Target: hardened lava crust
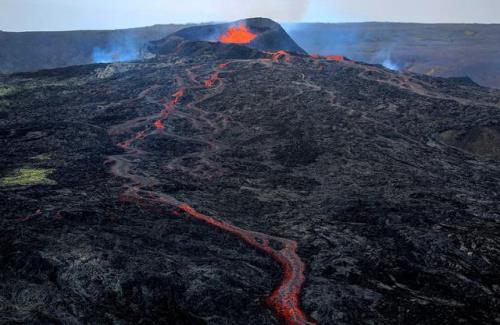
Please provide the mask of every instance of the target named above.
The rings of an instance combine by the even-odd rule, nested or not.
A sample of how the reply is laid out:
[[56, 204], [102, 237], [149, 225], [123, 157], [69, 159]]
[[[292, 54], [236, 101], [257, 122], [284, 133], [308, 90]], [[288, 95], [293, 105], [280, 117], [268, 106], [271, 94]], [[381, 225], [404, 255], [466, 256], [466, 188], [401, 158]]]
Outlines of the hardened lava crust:
[[0, 323], [129, 324], [486, 324], [500, 321], [500, 158], [500, 92], [475, 85], [468, 79], [443, 79], [400, 73], [338, 57], [314, 57], [215, 44], [192, 42], [183, 45], [199, 50], [196, 55], [183, 55], [183, 50], [136, 62], [80, 66], [0, 77]]

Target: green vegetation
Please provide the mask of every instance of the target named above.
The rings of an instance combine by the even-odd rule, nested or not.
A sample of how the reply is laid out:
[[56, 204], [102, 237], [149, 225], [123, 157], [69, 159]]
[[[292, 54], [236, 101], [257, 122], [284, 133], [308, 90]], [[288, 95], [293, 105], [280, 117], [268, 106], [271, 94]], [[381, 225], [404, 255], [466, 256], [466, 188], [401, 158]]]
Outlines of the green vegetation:
[[16, 90], [16, 88], [11, 86], [5, 85], [0, 85], [0, 97], [8, 95], [14, 93]]
[[55, 185], [57, 182], [46, 177], [54, 170], [50, 169], [27, 167], [22, 167], [14, 172], [12, 175], [0, 179], [0, 186], [22, 186], [45, 185]]

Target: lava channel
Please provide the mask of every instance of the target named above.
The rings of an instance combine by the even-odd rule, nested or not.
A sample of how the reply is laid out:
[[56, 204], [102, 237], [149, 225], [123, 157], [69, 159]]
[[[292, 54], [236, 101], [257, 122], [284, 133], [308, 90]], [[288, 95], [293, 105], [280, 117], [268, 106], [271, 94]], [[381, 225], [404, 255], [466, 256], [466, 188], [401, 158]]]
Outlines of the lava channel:
[[[295, 241], [276, 237], [257, 232], [242, 229], [198, 212], [188, 204], [182, 203], [177, 207], [196, 219], [237, 236], [250, 245], [266, 253], [279, 263], [283, 271], [283, 276], [279, 285], [266, 300], [266, 304], [275, 311], [276, 315], [289, 325], [311, 325], [316, 323], [309, 321], [307, 317], [300, 307], [300, 294], [303, 283], [305, 279], [304, 274], [305, 266], [297, 253], [297, 244]], [[279, 243], [284, 247], [280, 249], [274, 249], [271, 245], [272, 240]]]
[[[188, 204], [180, 202], [174, 198], [162, 193], [143, 191], [141, 187], [148, 185], [148, 181], [129, 172], [128, 160], [115, 157], [110, 159], [120, 163], [113, 165], [112, 172], [117, 176], [130, 179], [132, 184], [121, 196], [129, 199], [173, 206], [198, 220], [239, 237], [249, 245], [264, 252], [278, 262], [282, 269], [283, 275], [280, 283], [266, 300], [267, 306], [274, 311], [277, 316], [289, 325], [311, 325], [316, 323], [309, 320], [300, 307], [300, 294], [304, 279], [305, 266], [297, 253], [297, 243], [292, 240], [276, 237], [257, 232], [242, 229], [225, 222], [203, 214], [197, 211]], [[180, 89], [173, 95], [173, 99], [165, 105], [161, 113], [161, 118], [155, 122], [155, 126], [164, 127], [163, 120], [167, 119], [170, 113], [184, 95], [184, 90]], [[129, 149], [129, 155], [135, 152], [128, 147], [135, 141], [146, 137], [145, 131], [140, 131], [132, 138], [117, 145], [125, 149]], [[209, 80], [219, 81], [219, 71], [214, 71]], [[272, 241], [281, 244], [282, 249], [276, 249], [271, 246]], [[213, 87], [213, 82], [204, 81], [207, 88]], [[222, 70], [226, 65], [222, 64], [217, 67]], [[139, 193], [148, 193], [148, 197], [144, 197]]]
[[270, 52], [272, 60], [277, 62], [283, 59], [286, 61], [284, 62], [289, 62], [291, 61], [291, 57], [289, 53], [283, 50], [279, 50], [281, 51], [274, 52]]

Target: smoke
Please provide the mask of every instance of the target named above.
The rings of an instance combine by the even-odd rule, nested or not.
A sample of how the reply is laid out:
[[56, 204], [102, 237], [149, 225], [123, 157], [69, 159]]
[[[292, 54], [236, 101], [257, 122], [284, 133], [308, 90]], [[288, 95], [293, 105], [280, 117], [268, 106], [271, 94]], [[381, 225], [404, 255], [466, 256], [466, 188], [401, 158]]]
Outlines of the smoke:
[[399, 70], [399, 66], [394, 62], [392, 61], [390, 57], [386, 59], [382, 62], [382, 65], [388, 69], [397, 71]]
[[217, 1], [215, 4], [220, 13], [224, 15], [227, 19], [232, 20], [251, 17], [264, 17], [273, 19], [279, 21], [300, 21], [304, 16], [309, 6], [309, 0], [256, 0], [252, 1], [233, 1], [229, 3], [226, 1]]
[[367, 61], [371, 63], [382, 64], [386, 68], [392, 70], [397, 71], [401, 70], [399, 64], [394, 61], [393, 56], [393, 52], [398, 44], [397, 40], [393, 40], [389, 43], [384, 45], [375, 56]]
[[140, 53], [141, 45], [135, 38], [131, 37], [124, 37], [108, 41], [106, 45], [102, 47], [95, 47], [92, 52], [92, 59], [93, 63], [105, 63], [123, 61], [128, 61], [135, 60], [140, 58]]
[[354, 60], [374, 64], [380, 64], [391, 70], [401, 70], [406, 66], [405, 61], [401, 55], [401, 47], [404, 39], [410, 39], [405, 31], [394, 27], [400, 27], [398, 26], [373, 23], [363, 23], [359, 24], [353, 23], [326, 24], [320, 23], [310, 23], [302, 24], [283, 24], [284, 28], [297, 43], [308, 52], [312, 54], [316, 53], [322, 55], [342, 55]]
[[338, 24], [334, 25], [321, 23], [290, 23], [282, 25], [288, 34], [303, 48], [308, 52], [313, 54], [328, 55], [344, 55], [356, 60], [360, 59], [357, 54], [357, 49], [361, 43], [366, 42], [367, 35], [355, 24]]

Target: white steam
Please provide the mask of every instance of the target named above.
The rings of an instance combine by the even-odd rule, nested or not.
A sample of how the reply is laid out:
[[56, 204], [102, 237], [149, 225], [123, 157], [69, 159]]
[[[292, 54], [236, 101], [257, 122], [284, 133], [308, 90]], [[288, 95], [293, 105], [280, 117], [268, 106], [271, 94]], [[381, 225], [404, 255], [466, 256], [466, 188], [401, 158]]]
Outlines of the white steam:
[[233, 20], [251, 17], [261, 17], [270, 18], [279, 21], [298, 21], [302, 19], [308, 8], [309, 0], [255, 0], [251, 1], [234, 1], [230, 2], [226, 1], [218, 1], [214, 3], [221, 16], [225, 17], [229, 20]]

